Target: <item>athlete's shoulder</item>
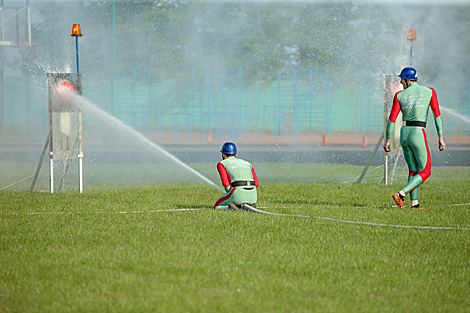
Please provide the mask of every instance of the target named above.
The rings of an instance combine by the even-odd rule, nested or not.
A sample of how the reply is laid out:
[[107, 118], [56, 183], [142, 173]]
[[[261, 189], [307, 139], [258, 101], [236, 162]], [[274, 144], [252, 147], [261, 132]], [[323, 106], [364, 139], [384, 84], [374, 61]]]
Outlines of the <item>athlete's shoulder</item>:
[[434, 88], [426, 86], [419, 86], [428, 92], [431, 94], [429, 94], [431, 97], [437, 95], [437, 93]]
[[226, 165], [235, 163], [239, 162], [240, 159], [239, 159], [235, 157], [229, 157], [221, 161], [220, 162], [220, 163]]
[[236, 160], [236, 164], [238, 164], [238, 165], [246, 168], [248, 167], [252, 167], [251, 163], [243, 159], [237, 158]]
[[402, 93], [406, 90], [404, 88], [403, 90], [397, 91], [394, 96], [394, 99], [400, 100], [403, 95], [407, 93]]

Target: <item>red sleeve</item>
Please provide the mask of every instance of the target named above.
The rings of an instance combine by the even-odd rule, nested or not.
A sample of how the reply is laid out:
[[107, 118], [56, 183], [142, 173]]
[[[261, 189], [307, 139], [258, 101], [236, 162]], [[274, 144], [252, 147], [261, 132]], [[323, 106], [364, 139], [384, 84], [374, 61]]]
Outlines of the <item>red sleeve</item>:
[[253, 178], [255, 182], [255, 186], [257, 187], [259, 186], [259, 182], [255, 171], [253, 166], [252, 168], [252, 172]]
[[392, 109], [390, 114], [389, 119], [392, 123], [395, 123], [398, 116], [400, 112], [401, 108], [400, 102], [398, 101], [397, 96], [399, 92], [397, 92], [394, 97]]
[[432, 91], [432, 96], [430, 102], [430, 106], [436, 118], [440, 116], [441, 115], [439, 107], [438, 98], [437, 100], [437, 95], [436, 91], [432, 88], [430, 88]]
[[229, 187], [231, 184], [231, 180], [224, 166], [220, 161], [217, 165], [217, 169], [219, 173], [222, 183], [223, 186], [225, 187]]

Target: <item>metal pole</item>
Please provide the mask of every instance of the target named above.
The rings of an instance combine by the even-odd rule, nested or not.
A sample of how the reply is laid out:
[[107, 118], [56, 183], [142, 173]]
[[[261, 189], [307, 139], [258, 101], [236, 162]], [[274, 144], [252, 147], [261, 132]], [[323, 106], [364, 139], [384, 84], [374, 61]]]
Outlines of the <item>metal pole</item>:
[[83, 158], [82, 137], [82, 113], [78, 111], [78, 137], [79, 141], [78, 148], [78, 160], [79, 180], [79, 193], [83, 193]]
[[112, 3], [112, 80], [111, 101], [111, 112], [114, 116], [114, 100], [115, 84], [116, 64], [115, 57], [116, 59], [115, 50], [115, 42], [116, 38], [115, 27], [115, 0], [113, 0]]
[[30, 11], [29, 0], [27, 1], [28, 11], [28, 37], [29, 45], [31, 48], [32, 43], [31, 36], [31, 16]]
[[38, 176], [43, 162], [47, 148], [49, 144], [49, 136], [47, 136], [46, 140], [40, 160], [35, 174], [33, 180], [30, 190], [30, 192], [33, 192], [35, 185], [37, 181]]
[[50, 186], [50, 193], [53, 194], [54, 192], [54, 166], [53, 161], [54, 163], [53, 156], [53, 117], [52, 108], [50, 105], [49, 110], [49, 166]]
[[382, 133], [379, 140], [378, 141], [370, 158], [367, 165], [366, 166], [363, 171], [357, 183], [361, 183], [361, 182], [374, 158], [378, 149], [381, 144], [383, 139], [384, 139], [384, 132], [382, 132]]
[[[0, 93], [0, 133], [3, 133], [3, 128], [4, 102], [4, 58], [3, 60], [4, 53], [4, 49], [5, 48], [1, 47], [0, 53], [1, 65], [0, 70], [1, 74]], [[4, 14], [2, 9], [1, 11], [1, 41], [5, 40], [4, 39], [4, 33], [3, 20]], [[4, 0], [1, 0], [0, 4], [0, 8], [3, 9], [4, 4]]]
[[[26, 81], [26, 88], [25, 92], [26, 100], [26, 123], [27, 128], [26, 130], [28, 136], [30, 133], [30, 78], [29, 71], [27, 71], [25, 79]], [[30, 59], [28, 56], [28, 66], [30, 63]]]
[[384, 163], [384, 185], [387, 186], [388, 184], [388, 154], [389, 153], [385, 152]]
[[412, 40], [410, 40], [410, 66], [412, 66], [412, 58], [413, 54], [412, 50], [413, 50], [412, 44]]
[[19, 34], [19, 21], [18, 12], [18, 8], [16, 8], [15, 11], [16, 28], [16, 34], [17, 44], [15, 45], [19, 46], [20, 41]]
[[50, 193], [53, 194], [54, 192], [54, 163], [53, 154], [54, 150], [53, 141], [53, 116], [52, 93], [52, 88], [53, 88], [51, 80], [53, 79], [54, 74], [50, 73], [47, 73], [48, 91], [48, 100], [49, 128], [49, 137], [48, 135], [49, 143], [49, 173]]
[[2, 9], [1, 12], [1, 28], [2, 26], [1, 30], [2, 28], [1, 35], [1, 41], [5, 40], [4, 39], [4, 32], [3, 21], [4, 15], [3, 10], [4, 2], [5, 1], [1, 0], [0, 5], [0, 9]]
[[79, 55], [78, 40], [78, 36], [75, 36], [76, 40], [76, 56], [77, 70], [77, 74], [81, 73], [79, 71]]
[[[27, 135], [31, 134], [30, 133], [30, 79], [29, 70], [26, 75], [26, 94], [27, 100], [26, 98], [27, 112]], [[28, 25], [28, 44], [30, 48], [32, 44], [31, 39], [31, 20], [30, 11], [29, 0], [27, 0], [27, 5]], [[30, 63], [30, 59], [28, 56], [28, 66]]]
[[0, 69], [1, 75], [0, 80], [1, 78], [0, 87], [0, 133], [3, 133], [4, 123], [3, 124], [4, 116], [4, 76], [5, 78], [4, 71], [4, 58], [3, 60], [4, 52], [4, 48], [0, 46], [0, 58], [1, 64]]

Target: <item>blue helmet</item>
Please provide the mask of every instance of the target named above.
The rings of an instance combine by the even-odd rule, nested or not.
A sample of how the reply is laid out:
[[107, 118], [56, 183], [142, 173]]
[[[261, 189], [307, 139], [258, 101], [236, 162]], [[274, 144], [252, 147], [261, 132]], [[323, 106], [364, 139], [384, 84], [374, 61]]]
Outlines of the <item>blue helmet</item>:
[[398, 76], [399, 77], [408, 80], [417, 81], [418, 79], [417, 73], [416, 69], [415, 69], [411, 67], [405, 67]]
[[228, 155], [232, 155], [237, 154], [237, 150], [236, 145], [232, 142], [225, 142], [222, 147], [220, 151], [220, 152]]

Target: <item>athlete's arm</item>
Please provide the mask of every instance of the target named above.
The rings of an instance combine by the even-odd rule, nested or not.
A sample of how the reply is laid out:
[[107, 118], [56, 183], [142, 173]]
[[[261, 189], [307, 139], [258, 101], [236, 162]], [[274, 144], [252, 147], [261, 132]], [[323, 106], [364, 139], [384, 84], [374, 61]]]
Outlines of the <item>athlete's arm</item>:
[[217, 169], [219, 173], [221, 180], [225, 190], [226, 190], [226, 192], [231, 185], [231, 181], [230, 177], [227, 172], [224, 166], [220, 161], [217, 165]]
[[400, 102], [398, 100], [397, 96], [399, 92], [397, 92], [394, 97], [393, 102], [392, 110], [391, 111], [388, 121], [387, 120], [386, 132], [385, 136], [386, 140], [390, 140], [394, 129], [396, 120], [400, 112], [401, 108]]
[[385, 143], [383, 147], [383, 148], [385, 152], [389, 152], [391, 151], [390, 146], [390, 141], [395, 125], [396, 120], [400, 112], [401, 108], [400, 102], [398, 100], [397, 96], [399, 92], [397, 92], [394, 97], [392, 109], [388, 120], [387, 123], [385, 133]]
[[437, 134], [439, 137], [443, 137], [443, 132], [442, 119], [436, 92], [433, 88], [429, 88], [432, 90], [432, 96], [430, 102], [430, 106], [433, 112]]
[[440, 151], [444, 151], [446, 146], [446, 145], [442, 136], [439, 136], [438, 142], [439, 148]]
[[255, 182], [255, 186], [257, 187], [259, 186], [259, 182], [255, 171], [254, 167], [252, 167], [252, 172], [253, 178]]
[[384, 146], [383, 147], [385, 151], [385, 152], [389, 152], [391, 151], [390, 144], [390, 139], [387, 139], [385, 142]]
[[446, 145], [443, 138], [443, 127], [441, 114], [440, 110], [436, 91], [432, 88], [430, 88], [432, 91], [432, 96], [430, 102], [430, 106], [432, 110], [433, 111], [435, 124], [438, 137], [438, 142], [439, 150], [444, 152]]

